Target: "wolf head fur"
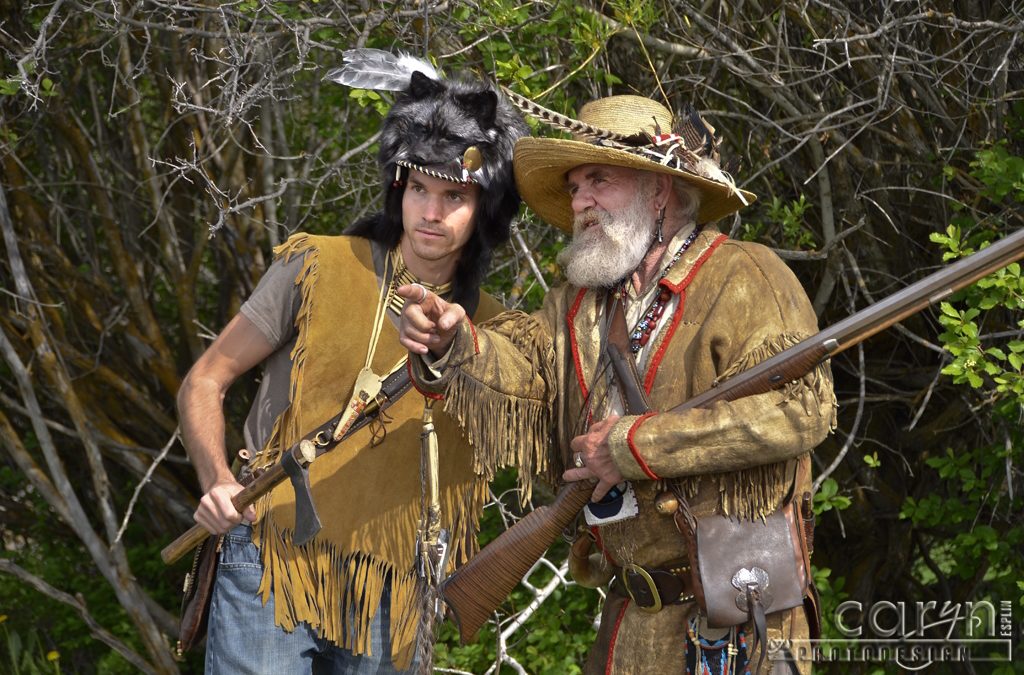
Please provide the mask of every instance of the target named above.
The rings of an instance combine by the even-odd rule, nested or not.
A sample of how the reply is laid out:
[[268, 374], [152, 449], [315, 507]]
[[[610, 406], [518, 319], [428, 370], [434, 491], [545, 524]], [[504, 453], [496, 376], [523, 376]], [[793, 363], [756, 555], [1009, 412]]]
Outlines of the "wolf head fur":
[[[474, 217], [474, 232], [461, 254], [454, 278], [454, 298], [460, 302], [475, 291], [488, 267], [494, 248], [508, 240], [511, 221], [521, 204], [512, 173], [512, 154], [515, 141], [529, 132], [525, 122], [501, 94], [486, 82], [456, 79], [435, 80], [415, 71], [411, 76], [408, 89], [400, 93], [382, 124], [378, 159], [385, 196], [384, 211], [355, 224], [348, 232], [379, 241], [389, 247], [396, 246], [403, 232], [401, 204], [406, 181], [395, 184], [397, 162], [402, 161], [424, 166], [446, 163], [461, 156], [468, 147], [477, 146], [483, 158], [483, 166], [478, 179], [481, 191]], [[408, 171], [402, 168], [402, 178]]]

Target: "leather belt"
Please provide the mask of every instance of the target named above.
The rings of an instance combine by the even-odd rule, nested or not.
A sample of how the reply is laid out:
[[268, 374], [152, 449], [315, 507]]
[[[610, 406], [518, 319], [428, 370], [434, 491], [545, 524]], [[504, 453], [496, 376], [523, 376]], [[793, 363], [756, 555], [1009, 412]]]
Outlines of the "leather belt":
[[686, 603], [694, 599], [688, 558], [681, 558], [657, 567], [644, 567], [633, 564], [624, 565], [618, 572], [611, 586], [611, 590], [631, 599], [640, 610], [650, 613], [655, 613], [661, 610], [665, 605]]

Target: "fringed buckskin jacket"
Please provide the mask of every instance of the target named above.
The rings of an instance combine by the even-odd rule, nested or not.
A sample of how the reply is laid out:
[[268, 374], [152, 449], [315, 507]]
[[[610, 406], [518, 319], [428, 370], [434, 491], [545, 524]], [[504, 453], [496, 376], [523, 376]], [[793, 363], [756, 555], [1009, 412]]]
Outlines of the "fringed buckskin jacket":
[[[751, 519], [775, 511], [788, 491], [787, 466], [813, 449], [834, 426], [835, 402], [828, 365], [824, 365], [781, 390], [684, 412], [622, 417], [614, 426], [608, 440], [615, 463], [637, 492], [638, 516], [597, 528], [596, 537], [609, 567], [630, 563], [653, 568], [688, 555], [685, 545], [671, 518], [654, 510], [654, 497], [674, 483], [698, 516], [719, 512]], [[456, 418], [475, 447], [517, 447], [523, 455], [535, 455], [550, 446], [547, 463], [537, 463], [549, 479], [556, 479], [571, 462], [570, 440], [588, 428], [588, 405], [607, 384], [597, 369], [603, 338], [608, 292], [564, 286], [549, 293], [542, 308], [532, 315], [510, 311], [478, 327], [467, 321], [459, 328], [443, 378], [431, 380], [419, 359], [411, 361], [417, 386], [445, 392], [445, 409]], [[650, 355], [640, 376], [654, 411], [665, 411], [817, 332], [817, 319], [799, 282], [783, 262], [763, 245], [733, 241], [707, 226], [659, 284], [679, 297], [674, 315], [662, 318], [647, 348]], [[667, 606], [656, 614], [642, 613], [630, 601], [608, 594], [597, 640], [588, 658], [587, 673], [683, 673], [688, 619], [697, 611], [694, 602]], [[806, 638], [807, 627], [800, 609], [769, 614], [769, 638]]]
[[[420, 439], [424, 397], [411, 390], [388, 409], [383, 441], [373, 445], [372, 436], [383, 431], [376, 425], [368, 425], [311, 464], [312, 494], [324, 527], [311, 542], [299, 548], [291, 544], [295, 502], [291, 485], [285, 481], [257, 504], [258, 520], [254, 527], [254, 542], [259, 546], [264, 567], [261, 592], [265, 603], [273, 592], [276, 623], [289, 632], [304, 620], [331, 642], [360, 654], [369, 651], [370, 626], [386, 583], [390, 579], [390, 626], [393, 662], [400, 670], [410, 666], [420, 608], [416, 594], [416, 536], [421, 512]], [[289, 405], [277, 418], [266, 446], [255, 460], [254, 467], [276, 463], [282, 451], [340, 411], [349, 402], [357, 372], [363, 367], [379, 294], [370, 241], [358, 237], [297, 235], [274, 251], [278, 257], [305, 256], [295, 283], [301, 290], [301, 304], [295, 320], [297, 335], [292, 354]], [[477, 549], [478, 520], [488, 495], [487, 486], [497, 466], [521, 464], [524, 460], [517, 455], [470, 448], [451, 419], [438, 411], [434, 418], [441, 453], [440, 490], [442, 524], [451, 534], [451, 568], [464, 561]], [[407, 353], [398, 341], [397, 328], [385, 318], [372, 365], [374, 373], [385, 374]], [[481, 292], [476, 318], [492, 317], [503, 309], [493, 298]]]

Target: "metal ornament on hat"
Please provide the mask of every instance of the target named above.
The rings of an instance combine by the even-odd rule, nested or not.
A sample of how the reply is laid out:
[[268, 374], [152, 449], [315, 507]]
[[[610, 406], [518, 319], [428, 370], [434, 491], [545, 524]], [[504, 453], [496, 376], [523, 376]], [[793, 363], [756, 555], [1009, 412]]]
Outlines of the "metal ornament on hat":
[[707, 124], [693, 106], [687, 105], [682, 114], [674, 117], [671, 129], [664, 130], [656, 118], [652, 117], [654, 123], [653, 134], [641, 128], [635, 134], [622, 134], [571, 118], [544, 107], [502, 86], [505, 95], [523, 112], [552, 127], [584, 138], [596, 146], [625, 151], [661, 165], [723, 184], [745, 205], [750, 204], [730, 176], [719, 167], [719, 142], [714, 135], [714, 128]]
[[[444, 164], [421, 165], [405, 160], [396, 161], [397, 166], [416, 170], [433, 177], [462, 184], [480, 184], [483, 178], [483, 155], [477, 146], [470, 146], [463, 152], [461, 157]], [[396, 172], [396, 181], [398, 180]]]

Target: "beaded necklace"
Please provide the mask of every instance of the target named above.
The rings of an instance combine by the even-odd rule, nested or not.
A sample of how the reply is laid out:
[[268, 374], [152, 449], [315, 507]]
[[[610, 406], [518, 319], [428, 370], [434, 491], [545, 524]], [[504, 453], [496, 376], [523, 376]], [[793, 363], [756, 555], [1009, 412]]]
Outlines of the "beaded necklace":
[[[637, 354], [648, 342], [664, 312], [665, 307], [672, 295], [671, 291], [666, 288], [662, 288], [629, 335], [630, 347], [633, 354]], [[694, 227], [693, 231], [687, 236], [679, 249], [663, 270], [659, 278], [658, 282], [664, 279], [683, 254], [693, 243], [700, 232], [700, 227]], [[625, 284], [630, 282], [626, 279], [622, 283], [618, 292], [620, 298], [624, 298], [626, 294]]]
[[406, 300], [395, 292], [399, 286], [417, 283], [439, 296], [444, 297], [450, 293], [453, 285], [451, 281], [439, 285], [431, 284], [418, 279], [406, 268], [399, 244], [389, 254], [391, 265], [394, 272], [388, 289], [387, 306], [394, 314], [401, 314]]

